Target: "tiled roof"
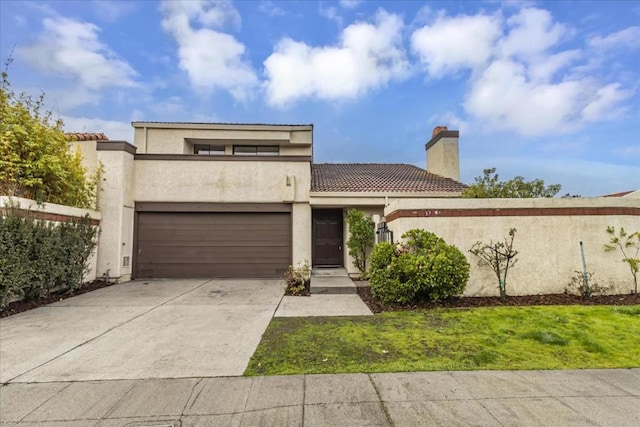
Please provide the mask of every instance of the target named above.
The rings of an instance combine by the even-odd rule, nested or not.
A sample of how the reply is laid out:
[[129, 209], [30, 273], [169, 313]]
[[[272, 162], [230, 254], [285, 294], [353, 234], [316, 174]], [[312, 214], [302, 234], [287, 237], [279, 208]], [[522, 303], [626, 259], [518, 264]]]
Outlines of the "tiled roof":
[[70, 140], [79, 141], [91, 141], [89, 140], [103, 141], [110, 140], [104, 133], [77, 133], [65, 133], [65, 137]]
[[336, 164], [321, 163], [312, 165], [312, 178], [311, 191], [320, 192], [461, 192], [467, 187], [463, 184], [455, 180], [430, 173], [425, 170], [409, 164]]
[[634, 190], [629, 190], [631, 191], [628, 191], [616, 193], [609, 194], [601, 196], [602, 197], [623, 197], [634, 192]]
[[313, 126], [313, 124], [299, 124], [269, 123], [252, 123], [230, 122], [191, 122], [169, 121], [131, 121], [132, 125], [142, 123], [157, 124], [198, 125], [216, 125], [235, 126], [233, 125], [242, 126], [267, 126], [271, 127], [284, 126], [292, 127], [305, 126]]

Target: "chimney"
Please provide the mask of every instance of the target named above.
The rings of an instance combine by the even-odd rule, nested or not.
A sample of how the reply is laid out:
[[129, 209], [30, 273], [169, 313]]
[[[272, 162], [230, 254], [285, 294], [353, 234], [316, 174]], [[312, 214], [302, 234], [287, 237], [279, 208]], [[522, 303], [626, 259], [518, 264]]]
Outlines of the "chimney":
[[431, 140], [425, 146], [427, 158], [427, 171], [441, 176], [459, 181], [460, 177], [459, 164], [459, 150], [458, 145], [459, 131], [449, 131], [446, 126], [436, 126], [433, 131]]

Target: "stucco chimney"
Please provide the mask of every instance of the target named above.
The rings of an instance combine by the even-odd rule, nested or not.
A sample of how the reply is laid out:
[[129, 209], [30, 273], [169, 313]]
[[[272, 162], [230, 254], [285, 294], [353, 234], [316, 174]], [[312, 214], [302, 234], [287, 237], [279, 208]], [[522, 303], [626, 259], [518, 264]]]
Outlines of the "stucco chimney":
[[427, 158], [427, 171], [445, 177], [459, 181], [460, 177], [459, 164], [459, 150], [458, 145], [459, 131], [451, 131], [445, 126], [436, 126], [433, 131], [431, 140], [425, 146]]

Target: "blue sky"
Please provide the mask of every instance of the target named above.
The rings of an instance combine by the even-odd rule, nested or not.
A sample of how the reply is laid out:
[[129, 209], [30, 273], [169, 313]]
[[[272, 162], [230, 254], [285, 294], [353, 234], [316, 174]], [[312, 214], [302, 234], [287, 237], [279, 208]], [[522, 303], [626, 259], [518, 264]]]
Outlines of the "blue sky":
[[519, 175], [562, 184], [562, 192], [590, 196], [640, 188], [640, 1], [448, 1], [444, 2], [304, 1], [169, 2], [103, 1], [0, 1], [0, 54], [3, 61], [14, 51], [9, 76], [15, 90], [36, 94], [45, 91], [48, 106], [63, 118], [69, 131], [104, 132], [112, 139], [132, 139], [131, 120], [314, 124], [314, 161], [319, 162], [399, 162], [426, 166], [424, 146], [436, 124], [460, 130], [461, 181], [469, 183], [487, 167], [496, 167], [503, 180]]

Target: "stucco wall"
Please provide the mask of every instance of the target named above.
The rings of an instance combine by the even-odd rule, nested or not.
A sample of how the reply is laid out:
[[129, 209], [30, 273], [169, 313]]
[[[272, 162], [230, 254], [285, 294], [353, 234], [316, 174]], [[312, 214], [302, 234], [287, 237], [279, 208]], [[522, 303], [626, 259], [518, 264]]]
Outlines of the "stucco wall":
[[459, 161], [458, 138], [443, 137], [427, 150], [427, 171], [438, 175], [454, 179], [455, 180], [459, 180]]
[[[308, 201], [308, 190], [310, 186], [310, 164], [305, 162], [221, 161], [185, 161], [179, 160], [169, 161], [141, 160], [136, 162], [136, 173], [134, 187], [135, 201], [210, 202], [249, 202], [253, 203], [268, 202], [299, 202]], [[287, 187], [287, 176], [293, 177]]]
[[[579, 242], [583, 241], [588, 271], [595, 273], [593, 278], [597, 283], [611, 287], [611, 292], [626, 293], [632, 289], [633, 281], [627, 265], [621, 261], [621, 254], [604, 252], [603, 245], [608, 242], [607, 226], [623, 227], [629, 231], [640, 231], [640, 217], [637, 213], [621, 215], [614, 214], [600, 215], [583, 213], [607, 208], [632, 210], [640, 207], [637, 199], [585, 198], [580, 199], [505, 199], [395, 200], [384, 210], [396, 242], [404, 232], [414, 228], [421, 228], [435, 233], [456, 246], [464, 253], [471, 265], [471, 275], [465, 295], [475, 296], [498, 295], [497, 280], [491, 268], [478, 265], [478, 259], [468, 251], [477, 240], [486, 243], [504, 238], [512, 227], [517, 229], [514, 248], [519, 251], [518, 262], [509, 272], [507, 283], [507, 292], [512, 295], [562, 293], [576, 270], [582, 270]], [[474, 215], [473, 210], [480, 209], [520, 210], [516, 216], [445, 216], [449, 214], [462, 215]], [[400, 211], [418, 216], [393, 218]], [[544, 215], [560, 208], [565, 210], [562, 215]]]
[[311, 155], [311, 148], [312, 130], [294, 130], [281, 128], [269, 129], [264, 126], [253, 128], [245, 126], [239, 126], [234, 129], [201, 129], [193, 127], [177, 128], [136, 127], [134, 133], [134, 141], [139, 154], [147, 153], [152, 154], [193, 154], [192, 150], [186, 150], [186, 139], [202, 140], [202, 143], [226, 145], [230, 146], [234, 144], [263, 145], [280, 145], [280, 155]]
[[[33, 200], [21, 198], [4, 196], [0, 196], [0, 208], [13, 206], [23, 210], [28, 210], [34, 212], [43, 219], [48, 221], [57, 222], [71, 220], [75, 218], [81, 218], [87, 215], [93, 220], [99, 223], [102, 218], [101, 213], [90, 209], [82, 209], [73, 207], [50, 203], [39, 204]], [[89, 268], [83, 279], [86, 282], [94, 280], [97, 277], [96, 272], [99, 249], [99, 245], [93, 252], [89, 260]]]
[[108, 274], [110, 278], [115, 278], [120, 281], [127, 281], [131, 276], [131, 271], [133, 240], [133, 210], [134, 206], [133, 185], [135, 173], [133, 155], [125, 151], [98, 151], [98, 156], [103, 165], [104, 170], [100, 184], [100, 190], [98, 199], [100, 210], [103, 215], [103, 220], [101, 225], [102, 233], [99, 246], [99, 256], [97, 268], [97, 276], [104, 276]]
[[301, 203], [293, 203], [292, 208], [292, 241], [293, 265], [307, 261], [310, 265], [312, 260], [311, 213], [311, 208], [309, 204], [305, 202]]

